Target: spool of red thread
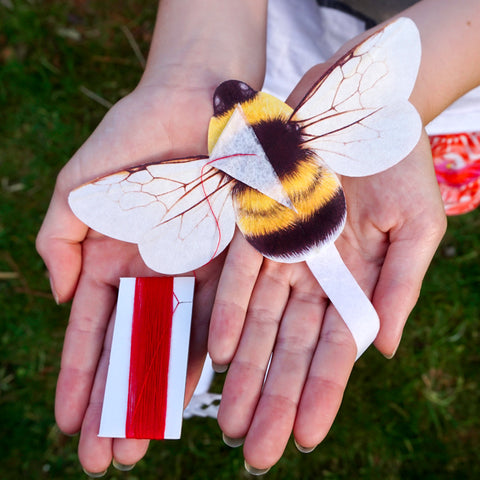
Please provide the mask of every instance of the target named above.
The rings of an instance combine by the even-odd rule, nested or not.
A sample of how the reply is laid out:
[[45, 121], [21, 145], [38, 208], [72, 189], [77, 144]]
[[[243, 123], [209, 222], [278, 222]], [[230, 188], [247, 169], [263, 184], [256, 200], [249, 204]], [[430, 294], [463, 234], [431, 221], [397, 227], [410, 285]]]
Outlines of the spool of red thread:
[[180, 439], [182, 421], [194, 283], [194, 278], [180, 277], [152, 277], [148, 278], [121, 278], [113, 338], [99, 434], [103, 437], [161, 439]]

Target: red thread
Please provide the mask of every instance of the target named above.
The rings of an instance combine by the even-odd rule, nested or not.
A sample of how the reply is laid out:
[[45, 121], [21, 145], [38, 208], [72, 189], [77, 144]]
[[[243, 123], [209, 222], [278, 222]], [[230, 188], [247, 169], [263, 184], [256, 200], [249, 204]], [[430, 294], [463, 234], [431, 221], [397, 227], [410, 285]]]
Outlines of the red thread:
[[206, 200], [211, 213], [214, 219], [215, 223], [218, 233], [218, 240], [213, 254], [211, 258], [208, 263], [216, 257], [221, 241], [221, 232], [220, 228], [219, 221], [213, 209], [208, 195], [205, 189], [204, 182], [204, 170], [206, 166], [214, 162], [216, 160], [211, 160], [203, 165], [201, 171], [201, 178], [200, 176], [202, 188]]
[[126, 429], [126, 438], [137, 438], [160, 439], [164, 438], [167, 401], [168, 378], [173, 309], [173, 277], [152, 277], [150, 278], [137, 278], [136, 282], [132, 328], [131, 352]]

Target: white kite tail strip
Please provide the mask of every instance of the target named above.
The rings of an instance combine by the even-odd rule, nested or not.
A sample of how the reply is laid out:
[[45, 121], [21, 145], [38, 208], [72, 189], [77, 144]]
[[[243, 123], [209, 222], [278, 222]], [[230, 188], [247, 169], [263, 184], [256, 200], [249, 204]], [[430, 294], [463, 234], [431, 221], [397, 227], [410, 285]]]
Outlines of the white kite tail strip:
[[118, 438], [179, 439], [181, 434], [192, 307], [194, 278], [180, 277], [153, 277], [149, 278], [121, 278], [115, 323], [99, 436]]
[[[348, 327], [355, 341], [357, 348], [357, 354], [356, 359], [358, 359], [375, 339], [378, 333], [380, 325], [379, 318], [374, 307], [344, 263], [333, 242], [324, 248], [316, 255], [307, 260], [307, 264], [328, 297]], [[348, 291], [348, 296], [344, 293]]]

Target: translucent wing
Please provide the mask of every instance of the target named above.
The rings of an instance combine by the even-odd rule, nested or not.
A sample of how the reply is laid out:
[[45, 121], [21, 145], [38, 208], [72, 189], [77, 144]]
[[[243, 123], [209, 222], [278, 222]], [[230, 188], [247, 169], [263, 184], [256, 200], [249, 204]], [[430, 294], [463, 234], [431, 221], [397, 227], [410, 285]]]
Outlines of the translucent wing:
[[302, 130], [305, 147], [314, 150], [323, 161], [339, 174], [350, 176], [365, 176], [387, 169], [405, 157], [417, 143], [421, 132], [421, 120], [414, 107], [408, 101], [415, 82], [420, 62], [421, 49], [419, 33], [413, 21], [406, 18], [401, 18], [370, 37], [339, 60], [312, 88], [293, 113], [290, 121], [297, 123]]
[[105, 235], [127, 242], [137, 243], [142, 257], [147, 265], [154, 270], [166, 274], [182, 273], [199, 267], [207, 263], [225, 248], [233, 236], [235, 221], [230, 191], [233, 183], [229, 177], [208, 164], [208, 157], [194, 157], [183, 159], [169, 160], [137, 167], [112, 174], [83, 185], [70, 193], [69, 204], [76, 216], [91, 228]]

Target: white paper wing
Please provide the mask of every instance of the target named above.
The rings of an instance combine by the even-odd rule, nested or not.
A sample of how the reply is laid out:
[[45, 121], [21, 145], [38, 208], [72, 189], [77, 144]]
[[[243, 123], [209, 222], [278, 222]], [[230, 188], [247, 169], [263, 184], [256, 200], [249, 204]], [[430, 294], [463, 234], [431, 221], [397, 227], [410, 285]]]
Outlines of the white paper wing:
[[312, 88], [292, 114], [291, 120], [299, 125], [302, 130], [305, 147], [314, 150], [323, 161], [339, 174], [350, 176], [363, 176], [373, 174], [389, 168], [404, 158], [417, 143], [421, 132], [421, 119], [413, 106], [408, 101], [416, 79], [420, 63], [421, 47], [419, 32], [413, 21], [407, 18], [400, 18], [373, 35], [342, 57]]
[[103, 234], [119, 240], [138, 244], [141, 255], [147, 265], [154, 270], [166, 274], [183, 273], [202, 266], [224, 250], [233, 236], [235, 221], [230, 191], [232, 182], [230, 178], [209, 165], [207, 156], [183, 159], [170, 160], [137, 167], [106, 176], [84, 185], [69, 194], [69, 204], [75, 215], [91, 228]]

